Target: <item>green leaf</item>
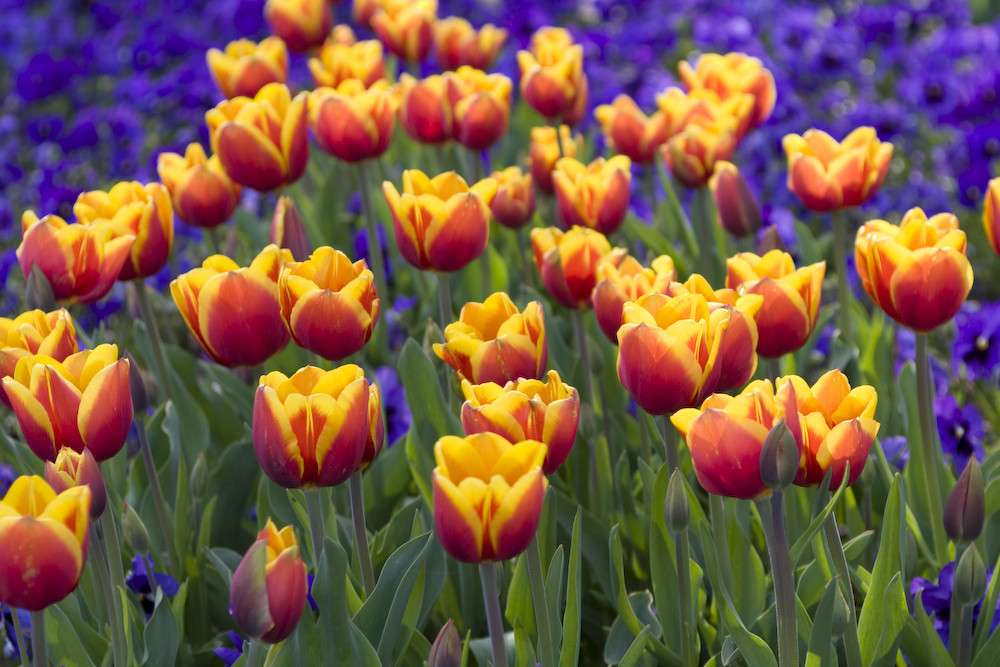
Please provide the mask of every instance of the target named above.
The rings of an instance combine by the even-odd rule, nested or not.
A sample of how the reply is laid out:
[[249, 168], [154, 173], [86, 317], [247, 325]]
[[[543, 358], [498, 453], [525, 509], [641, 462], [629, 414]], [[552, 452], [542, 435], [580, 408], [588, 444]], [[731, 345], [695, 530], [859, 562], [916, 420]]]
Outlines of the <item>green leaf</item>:
[[549, 564], [545, 582], [546, 602], [548, 606], [549, 623], [553, 647], [558, 647], [562, 636], [562, 629], [559, 620], [559, 613], [563, 590], [564, 578], [563, 579], [564, 551], [562, 544], [556, 550]]
[[581, 537], [582, 507], [578, 507], [573, 524], [567, 578], [567, 598], [562, 627], [562, 645], [560, 657], [560, 667], [574, 667], [578, 664], [580, 649], [581, 625], [581, 600], [582, 596], [581, 585]]
[[537, 664], [534, 644], [528, 632], [523, 619], [519, 617], [512, 623], [514, 630], [514, 636], [516, 649], [514, 653], [515, 663], [515, 667], [533, 667]]
[[[102, 646], [94, 642], [92, 637], [86, 643], [79, 633], [94, 635], [99, 642], [102, 638], [84, 623], [80, 616], [75, 616], [76, 621], [81, 627], [74, 627], [74, 622], [63, 608], [68, 606], [66, 602], [45, 608], [45, 625], [50, 662], [68, 667], [91, 667], [95, 665], [90, 656], [102, 656], [111, 651], [106, 639]], [[69, 610], [80, 612], [78, 608]], [[74, 600], [69, 606], [76, 605]]]
[[171, 604], [164, 595], [161, 587], [157, 592], [154, 612], [145, 629], [143, 637], [146, 649], [146, 657], [144, 664], [150, 667], [174, 667], [180, 640], [178, 625]]
[[507, 600], [504, 615], [508, 622], [513, 626], [516, 619], [520, 618], [534, 633], [536, 625], [530, 587], [530, 583], [527, 568], [527, 557], [522, 553], [516, 560], [513, 574], [507, 592]]
[[634, 667], [638, 662], [640, 658], [646, 651], [646, 647], [651, 635], [651, 626], [647, 625], [642, 630], [635, 638], [619, 662], [619, 667]]
[[[1000, 577], [992, 576], [980, 613], [973, 637], [973, 656], [978, 655], [992, 628], [992, 624], [1000, 595], [1000, 587], [998, 583]], [[1000, 570], [1000, 556], [993, 570], [994, 574]]]
[[830, 654], [833, 649], [831, 638], [831, 629], [834, 611], [834, 607], [837, 598], [838, 580], [834, 579], [828, 582], [825, 591], [814, 616], [811, 634], [809, 640], [808, 649], [805, 667], [821, 667], [832, 664], [829, 658]]
[[795, 567], [799, 560], [805, 552], [810, 542], [820, 529], [828, 516], [832, 513], [837, 503], [848, 486], [849, 476], [845, 473], [841, 484], [837, 491], [831, 497], [829, 501], [820, 513], [812, 520], [807, 528], [799, 537], [795, 542], [790, 550], [791, 560], [792, 566]]
[[915, 667], [954, 667], [954, 663], [947, 649], [944, 645], [922, 603], [923, 590], [914, 597], [914, 617], [908, 619], [904, 631], [904, 651], [907, 657]]

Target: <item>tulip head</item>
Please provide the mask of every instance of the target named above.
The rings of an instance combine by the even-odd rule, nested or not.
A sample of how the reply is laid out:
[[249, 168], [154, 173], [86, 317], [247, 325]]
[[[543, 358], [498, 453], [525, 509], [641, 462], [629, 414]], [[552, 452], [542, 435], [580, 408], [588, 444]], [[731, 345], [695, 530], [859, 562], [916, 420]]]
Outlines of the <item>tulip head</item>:
[[447, 81], [443, 75], [433, 75], [419, 80], [403, 72], [396, 87], [396, 93], [399, 107], [398, 116], [401, 125], [410, 137], [421, 143], [439, 144], [451, 139], [453, 134], [453, 113], [447, 93]]
[[973, 271], [965, 253], [967, 240], [965, 233], [958, 229], [958, 219], [951, 213], [937, 214], [929, 219], [920, 208], [914, 208], [905, 213], [899, 227], [880, 220], [868, 222], [858, 230], [855, 245], [855, 256], [858, 273], [865, 290], [887, 315], [916, 332], [925, 333], [951, 320], [961, 307], [972, 287]]
[[570, 129], [567, 125], [560, 125], [559, 130], [559, 138], [557, 142], [556, 129], [550, 126], [533, 127], [531, 131], [528, 163], [532, 176], [537, 186], [546, 193], [554, 193], [552, 174], [557, 162], [561, 157], [560, 150], [560, 140], [565, 158], [575, 158], [583, 154], [584, 146], [584, 140], [582, 135], [573, 136]]
[[304, 610], [308, 592], [307, 568], [301, 557], [292, 525], [279, 531], [269, 518], [267, 523], [234, 572], [230, 590], [230, 612], [241, 631], [252, 639], [271, 644], [278, 643], [292, 634]]
[[944, 525], [946, 533], [950, 539], [957, 543], [966, 543], [978, 539], [983, 529], [985, 518], [985, 486], [981, 467], [975, 457], [970, 457], [965, 469], [959, 477], [946, 503], [944, 513]]
[[359, 470], [364, 470], [372, 463], [384, 444], [385, 434], [385, 427], [382, 413], [380, 387], [373, 381], [369, 386], [368, 419], [369, 428], [364, 451]]
[[547, 119], [562, 119], [571, 125], [579, 122], [586, 107], [588, 91], [587, 79], [583, 71], [583, 47], [573, 43], [572, 38], [564, 28], [541, 28], [533, 37], [530, 50], [519, 51], [517, 57], [520, 70], [520, 90], [525, 101]]
[[8, 546], [0, 551], [0, 598], [9, 606], [30, 611], [39, 611], [62, 600], [76, 589], [86, 560], [91, 492], [87, 486], [77, 486], [58, 494], [39, 476], [22, 476], [15, 480], [0, 504], [0, 543]]
[[264, 9], [264, 15], [273, 32], [295, 53], [304, 53], [322, 44], [332, 29], [333, 23], [327, 0], [267, 0]]
[[821, 212], [859, 206], [869, 201], [878, 191], [888, 172], [893, 150], [893, 144], [878, 141], [874, 127], [858, 127], [839, 143], [823, 131], [811, 129], [801, 136], [793, 134], [786, 135], [783, 140], [783, 146], [788, 159], [788, 188], [810, 209]]
[[524, 173], [520, 167], [513, 166], [494, 173], [490, 176], [498, 182], [497, 192], [491, 207], [493, 218], [503, 226], [513, 229], [518, 229], [529, 223], [533, 217], [536, 205], [536, 200], [531, 173]]
[[470, 66], [477, 69], [485, 70], [490, 68], [507, 38], [508, 31], [488, 23], [477, 30], [464, 18], [453, 16], [439, 20], [435, 26], [434, 39], [437, 58], [442, 70], [455, 70], [463, 66]]
[[293, 260], [290, 251], [269, 244], [246, 268], [241, 268], [232, 260], [222, 255], [211, 256], [199, 267], [179, 276], [171, 284], [171, 294], [187, 325], [208, 356], [215, 362], [228, 367], [259, 365], [285, 347], [289, 339], [289, 333], [282, 319], [277, 284], [282, 264]]
[[445, 344], [434, 344], [435, 354], [455, 369], [460, 379], [466, 379], [475, 384], [490, 382], [501, 384], [520, 378], [540, 378], [547, 366], [547, 351], [544, 314], [541, 304], [536, 301], [529, 303], [521, 313], [506, 293], [498, 292], [490, 296], [483, 303], [469, 302], [463, 306], [458, 320], [445, 327]]
[[599, 262], [596, 268], [596, 284], [592, 293], [592, 301], [598, 323], [606, 337], [613, 343], [617, 344], [617, 332], [622, 323], [622, 312], [624, 304], [628, 301], [636, 301], [639, 297], [652, 292], [665, 292], [668, 287], [677, 277], [672, 259], [667, 254], [654, 259], [648, 268], [644, 267], [633, 257], [627, 256], [619, 263], [606, 260]]
[[173, 153], [161, 153], [157, 160], [157, 173], [170, 194], [174, 213], [184, 222], [198, 227], [209, 228], [217, 226], [228, 220], [240, 202], [242, 187], [231, 180], [222, 167], [218, 156], [207, 157], [200, 143], [190, 143], [183, 156]]
[[463, 650], [463, 643], [453, 620], [449, 618], [438, 634], [432, 645], [427, 660], [428, 667], [461, 667]]
[[587, 227], [608, 235], [617, 231], [621, 226], [628, 208], [631, 182], [631, 160], [622, 154], [606, 160], [600, 156], [587, 166], [573, 158], [563, 158], [557, 161], [552, 177], [560, 214], [565, 225]]
[[206, 55], [207, 63], [212, 76], [223, 95], [227, 98], [242, 96], [252, 97], [265, 85], [272, 82], [285, 83], [288, 73], [288, 55], [285, 43], [279, 37], [269, 36], [257, 44], [247, 38], [229, 42], [224, 51], [215, 48], [209, 49]]
[[437, 17], [437, 0], [384, 0], [382, 7], [374, 12], [371, 18], [371, 25], [386, 48], [400, 59], [415, 63], [421, 62], [426, 58], [433, 43], [434, 27]]
[[309, 121], [318, 144], [322, 150], [344, 161], [357, 162], [377, 157], [383, 154], [391, 142], [395, 127], [395, 100], [384, 80], [377, 82], [367, 89], [359, 79], [346, 79], [336, 89], [323, 87], [312, 92], [309, 98]]
[[728, 117], [710, 118], [698, 116], [691, 120], [681, 131], [660, 147], [661, 155], [675, 178], [686, 187], [694, 189], [706, 186], [714, 171], [716, 163], [720, 161], [729, 161], [736, 147], [738, 138], [734, 119]]
[[303, 261], [308, 258], [313, 249], [312, 243], [293, 199], [287, 196], [280, 196], [278, 200], [272, 219], [269, 237], [270, 243], [284, 249], [288, 249], [295, 261]]
[[682, 81], [689, 91], [709, 90], [715, 93], [720, 99], [725, 100], [740, 94], [752, 95], [753, 100], [750, 127], [754, 128], [765, 122], [772, 112], [776, 101], [776, 86], [771, 72], [764, 68], [760, 60], [742, 53], [731, 52], [724, 55], [716, 54], [701, 54], [693, 67], [685, 61], [679, 62], [678, 69]]
[[[37, 310], [28, 311], [19, 315], [15, 319], [0, 318], [0, 379], [13, 375], [19, 359], [37, 354], [44, 355], [61, 362], [70, 355], [79, 351], [75, 328], [71, 316], [64, 308], [47, 313]], [[0, 399], [6, 407], [11, 407], [4, 391], [0, 387]]]
[[278, 283], [281, 314], [296, 344], [326, 359], [338, 361], [358, 352], [370, 338], [379, 315], [380, 300], [376, 292], [374, 277], [364, 260], [353, 262], [343, 253], [326, 246], [315, 250], [307, 261], [283, 264]]
[[511, 79], [502, 74], [489, 74], [468, 66], [463, 66], [456, 71], [445, 74], [449, 103], [453, 111], [453, 137], [461, 145], [471, 150], [484, 150], [493, 144], [506, 133], [509, 121], [512, 87]]
[[545, 446], [540, 442], [529, 440], [513, 444], [500, 435], [484, 432], [461, 438], [446, 435], [435, 444], [435, 457], [437, 464], [432, 476], [436, 533], [445, 551], [458, 561], [475, 563], [506, 560], [523, 552], [535, 536], [548, 483], [540, 467], [545, 457]]
[[755, 234], [762, 224], [760, 206], [738, 168], [730, 162], [720, 161], [715, 164], [714, 172], [709, 182], [721, 226], [734, 236], [741, 237]]
[[983, 217], [983, 223], [989, 243], [996, 253], [1000, 255], [1000, 177], [990, 180], [984, 202]]
[[600, 123], [605, 136], [617, 152], [628, 157], [635, 163], [647, 165], [655, 161], [658, 147], [669, 139], [667, 120], [663, 111], [658, 111], [649, 116], [642, 112], [631, 97], [619, 94], [610, 105], [600, 105], [595, 110], [595, 116]]
[[430, 178], [418, 170], [408, 170], [403, 172], [403, 192], [399, 193], [390, 181], [383, 182], [383, 191], [393, 217], [396, 240], [403, 257], [416, 268], [441, 272], [454, 272], [464, 267], [482, 254], [487, 245], [489, 232], [490, 206], [496, 193], [497, 183], [493, 178], [487, 178], [470, 186], [455, 172], [449, 172]]
[[308, 66], [317, 88], [323, 87], [336, 88], [347, 79], [359, 79], [365, 88], [370, 88], [377, 81], [386, 78], [385, 61], [382, 43], [376, 40], [367, 40], [359, 42], [346, 44], [341, 42], [327, 41], [319, 51], [318, 56], [308, 61]]
[[74, 487], [85, 486], [89, 488], [91, 493], [90, 515], [91, 519], [98, 519], [106, 507], [107, 496], [106, 487], [97, 461], [90, 449], [85, 449], [81, 452], [76, 452], [69, 447], [62, 446], [54, 461], [46, 461], [44, 468], [45, 481], [58, 494]]
[[552, 296], [561, 304], [569, 308], [585, 309], [591, 305], [591, 295], [596, 283], [596, 268], [601, 259], [618, 264], [628, 254], [621, 248], [612, 249], [606, 237], [598, 231], [583, 227], [574, 227], [565, 232], [554, 227], [533, 229], [531, 235], [535, 261], [543, 283]]
[[383, 8], [387, 0], [353, 0], [352, 9], [352, 17], [354, 22], [367, 27], [371, 27], [371, 19], [378, 10]]

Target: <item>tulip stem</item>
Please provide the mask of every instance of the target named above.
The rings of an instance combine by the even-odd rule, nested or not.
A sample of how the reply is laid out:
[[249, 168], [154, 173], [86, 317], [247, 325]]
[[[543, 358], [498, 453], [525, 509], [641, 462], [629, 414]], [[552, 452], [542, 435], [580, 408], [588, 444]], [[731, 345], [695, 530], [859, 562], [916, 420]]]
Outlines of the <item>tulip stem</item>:
[[[950, 605], [949, 626], [949, 651], [952, 658], [957, 664], [959, 663], [963, 629], [962, 626], [964, 606], [959, 601], [956, 588], [957, 578], [953, 576]], [[964, 545], [956, 544], [954, 562], [956, 565], [956, 569], [966, 549]]]
[[372, 177], [370, 173], [371, 166], [368, 161], [358, 162], [359, 188], [361, 195], [363, 211], [366, 223], [368, 258], [375, 280], [376, 288], [379, 298], [384, 300], [387, 305], [392, 305], [386, 281], [386, 270], [377, 231], [377, 223], [375, 217], [375, 212], [371, 198]]
[[670, 414], [660, 415], [659, 423], [661, 434], [665, 450], [665, 460], [667, 465], [667, 469], [671, 471], [679, 469], [679, 457], [677, 437], [670, 421]]
[[528, 233], [528, 225], [514, 230], [516, 242], [524, 283], [533, 290], [535, 289], [534, 262], [531, 253], [531, 246], [530, 239], [526, 238]]
[[728, 537], [726, 525], [725, 506], [722, 496], [715, 494], [709, 494], [710, 506], [710, 519], [715, 550], [718, 555], [722, 581], [726, 589], [731, 591], [733, 583], [730, 552], [728, 542]]
[[150, 303], [145, 282], [140, 279], [134, 283], [135, 290], [142, 318], [146, 327], [152, 356], [163, 398], [175, 404], [172, 386], [161, 338], [152, 307]]
[[916, 333], [916, 378], [921, 436], [921, 452], [923, 460], [923, 471], [925, 491], [928, 497], [933, 549], [937, 563], [946, 562], [946, 539], [944, 534], [940, 471], [940, 449], [938, 442], [935, 413], [933, 404], [934, 400], [927, 347], [927, 333]]
[[[687, 667], [691, 667], [697, 663], [694, 638], [697, 627], [693, 615], [690, 563], [689, 540], [687, 528], [675, 532], [676, 558], [678, 577], [678, 599], [681, 609], [680, 619], [683, 663]], [[720, 555], [720, 559], [725, 556]]]
[[375, 587], [375, 580], [368, 540], [365, 516], [362, 483], [362, 474], [359, 470], [351, 476], [349, 480], [350, 499], [355, 533], [356, 545], [366, 596], [370, 597]]
[[961, 631], [959, 641], [958, 659], [956, 663], [956, 667], [969, 667], [971, 663], [971, 650], [973, 623], [973, 607], [962, 607], [960, 612], [961, 624]]
[[15, 635], [16, 648], [20, 657], [22, 667], [29, 667], [30, 663], [28, 658], [27, 645], [19, 615], [19, 610], [12, 607], [8, 607], [11, 614]]
[[261, 641], [251, 639], [248, 643], [249, 645], [246, 663], [246, 667], [264, 667], [269, 650], [269, 646], [265, 643]]
[[212, 227], [213, 228], [204, 228], [203, 233], [204, 239], [210, 255], [216, 255], [220, 254], [220, 246], [217, 233], [216, 228]]
[[[572, 311], [577, 350], [581, 360], [584, 379], [585, 397], [581, 397], [581, 413], [585, 403], [595, 410], [595, 399], [586, 330], [582, 311], [577, 308]], [[597, 461], [594, 442], [596, 437], [587, 437], [590, 468], [590, 493], [592, 501], [597, 501], [598, 480]]]
[[506, 647], [496, 577], [496, 564], [492, 562], [482, 562], [479, 566], [484, 602], [492, 648], [494, 667], [507, 667]]
[[555, 649], [553, 642], [549, 611], [546, 595], [537, 531], [526, 552], [527, 568], [530, 582], [531, 592], [535, 613], [538, 639], [540, 663], [541, 667], [555, 667], [557, 663]]
[[706, 185], [695, 191], [692, 207], [692, 216], [698, 237], [699, 259], [699, 269], [707, 281], [715, 288], [719, 287], [715, 261], [716, 249], [713, 243], [711, 225], [713, 221], [710, 216], [711, 204], [711, 191]]
[[851, 582], [849, 567], [844, 552], [835, 516], [831, 513], [824, 522], [823, 528], [834, 565], [840, 579], [841, 591], [847, 604], [848, 612], [848, 627], [844, 634], [845, 652], [848, 667], [862, 667], [862, 658], [860, 650], [854, 592]]
[[124, 571], [121, 558], [121, 547], [113, 513], [109, 504], [100, 517], [100, 532], [104, 548], [108, 561], [108, 565], [114, 592], [118, 595], [117, 591], [122, 591], [126, 590]]
[[47, 641], [46, 639], [44, 609], [30, 612], [32, 640], [33, 663], [35, 667], [49, 667], [49, 662], [47, 652]]
[[[91, 568], [96, 574], [105, 602], [111, 633], [113, 664], [117, 667], [125, 667], [126, 661], [125, 651], [126, 647], [123, 641], [122, 628], [121, 606], [117, 601], [118, 597], [112, 589], [107, 559], [97, 533], [96, 525], [90, 525], [91, 539], [89, 547]], [[106, 507], [105, 511], [110, 511]]]
[[561, 134], [560, 129], [560, 122], [556, 121], [552, 125], [555, 131], [556, 141], [557, 146], [558, 150], [558, 154], [560, 159], [566, 156], [566, 153], [564, 148]]
[[849, 344], [853, 344], [851, 329], [851, 308], [852, 296], [849, 284], [846, 260], [846, 249], [848, 242], [846, 235], [846, 227], [848, 223], [846, 217], [843, 213], [833, 212], [830, 217], [834, 235], [834, 257], [836, 265], [837, 275], [840, 339]]
[[314, 563], [317, 573], [319, 570], [323, 549], [323, 544], [325, 536], [325, 526], [324, 522], [320, 495], [322, 492], [322, 488], [304, 489], [307, 513], [309, 521], [311, 540], [313, 549]]
[[796, 599], [790, 554], [785, 531], [782, 507], [783, 490], [774, 490], [772, 497], [756, 501], [764, 531], [769, 554], [773, 587], [775, 591], [775, 600], [778, 634], [778, 657], [779, 667], [798, 667], [799, 662], [796, 609]]
[[140, 449], [156, 510], [158, 522], [164, 539], [170, 566], [171, 574], [176, 577], [181, 576], [181, 571], [168, 508], [145, 429], [145, 425], [141, 419], [136, 419], [135, 424], [139, 439]]

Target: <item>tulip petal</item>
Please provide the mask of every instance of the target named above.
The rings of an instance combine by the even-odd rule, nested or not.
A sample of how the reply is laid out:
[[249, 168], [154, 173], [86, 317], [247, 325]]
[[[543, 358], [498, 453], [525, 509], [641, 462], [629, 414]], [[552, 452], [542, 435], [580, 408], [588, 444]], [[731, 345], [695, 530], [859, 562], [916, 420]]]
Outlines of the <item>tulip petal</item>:
[[434, 515], [438, 538], [446, 552], [459, 561], [475, 563], [482, 560], [483, 527], [481, 519], [465, 494], [449, 479], [435, 469], [432, 478]]
[[99, 463], [112, 457], [123, 447], [133, 420], [133, 406], [129, 384], [130, 367], [127, 359], [120, 360], [98, 372], [85, 389], [81, 397], [77, 422], [83, 442]]
[[39, 611], [62, 600], [76, 588], [83, 568], [84, 556], [81, 544], [67, 527], [55, 521], [28, 517], [0, 519], [0, 544], [5, 545], [0, 551], [0, 599], [10, 606], [31, 611]]
[[522, 553], [530, 544], [536, 533], [542, 509], [542, 504], [548, 482], [539, 468], [522, 475], [507, 493], [499, 507], [494, 511], [490, 525], [490, 539], [494, 560], [505, 560]]

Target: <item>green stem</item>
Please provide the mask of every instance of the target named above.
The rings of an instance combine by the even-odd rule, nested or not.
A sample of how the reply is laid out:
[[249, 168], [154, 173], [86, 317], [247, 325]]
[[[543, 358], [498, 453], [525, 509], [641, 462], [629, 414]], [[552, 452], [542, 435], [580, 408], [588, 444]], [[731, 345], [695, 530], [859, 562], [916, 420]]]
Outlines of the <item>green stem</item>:
[[774, 588], [778, 635], [778, 657], [779, 667], [798, 667], [799, 663], [795, 593], [793, 575], [782, 510], [782, 490], [775, 490], [772, 497], [757, 501], [767, 543], [773, 584]]
[[[573, 309], [572, 314], [577, 350], [580, 357], [583, 371], [585, 395], [581, 396], [581, 402], [593, 408], [595, 399], [587, 338], [583, 314], [580, 309]], [[590, 467], [590, 490], [592, 500], [596, 501], [598, 481], [597, 461], [594, 441], [595, 437], [586, 438], [588, 448]]]
[[840, 212], [833, 212], [830, 217], [834, 235], [833, 245], [837, 274], [839, 322], [841, 339], [849, 344], [853, 344], [851, 329], [851, 304], [853, 299], [849, 285], [846, 260], [846, 253], [848, 242], [846, 235], [846, 227], [848, 223], [845, 215]]
[[697, 657], [694, 653], [696, 626], [692, 601], [689, 536], [686, 529], [675, 532], [676, 556], [678, 577], [679, 601], [681, 609], [680, 619], [682, 646], [682, 654], [684, 665], [691, 667], [696, 664]]
[[110, 504], [100, 516], [100, 532], [105, 553], [107, 554], [108, 564], [113, 589], [119, 597], [120, 595], [117, 591], [127, 590], [125, 584], [124, 569], [122, 563], [119, 536]]
[[350, 497], [356, 544], [366, 597], [370, 597], [375, 587], [375, 579], [368, 541], [364, 507], [361, 471], [358, 471], [349, 478]]
[[140, 449], [156, 510], [158, 521], [166, 546], [171, 573], [175, 577], [179, 577], [181, 573], [176, 544], [173, 533], [169, 510], [162, 488], [145, 429], [145, 425], [141, 419], [136, 419], [135, 424], [138, 434]]
[[719, 288], [715, 259], [716, 250], [712, 238], [712, 231], [711, 226], [714, 222], [709, 214], [711, 192], [706, 185], [695, 191], [692, 207], [692, 219], [698, 238], [699, 260], [699, 270], [709, 283], [715, 288]]
[[733, 578], [730, 553], [726, 525], [725, 506], [723, 497], [716, 494], [709, 494], [710, 508], [710, 519], [715, 550], [718, 555], [721, 578], [726, 589], [732, 592]]
[[263, 667], [270, 647], [265, 643], [261, 641], [251, 639], [249, 642], [248, 656], [246, 662], [247, 667]]
[[762, 357], [764, 364], [764, 371], [765, 377], [773, 383], [780, 375], [780, 359], [775, 358], [775, 359]]
[[317, 573], [319, 570], [323, 549], [323, 543], [325, 536], [325, 527], [322, 510], [321, 499], [322, 488], [304, 489], [307, 513], [310, 527], [311, 542], [313, 547], [314, 563]]
[[138, 280], [134, 284], [141, 315], [146, 327], [154, 364], [156, 370], [158, 382], [161, 389], [163, 398], [170, 401], [176, 405], [167, 362], [158, 328], [152, 307], [148, 296], [146, 284], [143, 280]]
[[528, 226], [524, 226], [514, 231], [518, 253], [519, 262], [525, 284], [533, 290], [535, 289], [535, 266], [533, 252], [528, 235]]
[[218, 239], [216, 227], [204, 229], [204, 238], [209, 251], [210, 255], [216, 255], [220, 254], [220, 245]]
[[379, 298], [383, 300], [385, 304], [391, 304], [390, 297], [386, 281], [386, 274], [384, 261], [378, 237], [374, 206], [371, 199], [371, 189], [372, 181], [370, 171], [370, 165], [368, 161], [358, 162], [359, 186], [361, 195], [363, 212], [366, 223], [368, 254]]
[[947, 542], [944, 532], [940, 472], [940, 453], [934, 408], [933, 386], [931, 382], [927, 345], [927, 333], [916, 333], [916, 377], [921, 436], [921, 446], [923, 462], [924, 485], [929, 503], [931, 533], [934, 554], [938, 563], [945, 563]]
[[961, 632], [959, 640], [959, 644], [958, 659], [956, 663], [956, 667], [969, 667], [971, 663], [971, 653], [973, 622], [973, 611], [971, 607], [963, 607], [961, 611]]
[[492, 562], [482, 562], [479, 566], [483, 595], [488, 627], [492, 648], [494, 667], [508, 667], [507, 659], [504, 632], [499, 600], [499, 596], [496, 578], [496, 564]]
[[844, 552], [835, 516], [831, 513], [823, 524], [824, 531], [834, 567], [839, 575], [841, 590], [848, 607], [848, 627], [844, 635], [846, 660], [848, 667], [862, 667], [862, 660], [859, 641], [854, 593], [847, 561]]
[[[956, 580], [953, 576], [951, 602], [950, 600], [949, 647], [949, 651], [952, 658], [957, 664], [959, 660], [960, 649], [963, 628], [962, 625], [964, 607], [959, 601], [956, 592]], [[954, 561], [956, 567], [965, 551], [966, 547], [962, 545], [956, 545], [956, 549]]]
[[564, 149], [562, 138], [560, 130], [560, 122], [554, 122], [552, 126], [555, 131], [556, 141], [558, 149], [560, 159], [566, 156], [566, 153]]
[[47, 652], [47, 644], [45, 628], [44, 609], [30, 612], [32, 639], [33, 662], [35, 667], [49, 667], [49, 662]]
[[553, 667], [557, 664], [555, 648], [553, 641], [547, 602], [537, 531], [532, 541], [525, 553], [538, 634], [539, 654], [541, 667]]
[[677, 435], [672, 426], [670, 419], [670, 414], [660, 415], [659, 422], [661, 435], [665, 450], [665, 459], [668, 471], [679, 469], [679, 457]]
[[89, 547], [90, 562], [92, 571], [96, 573], [98, 581], [107, 609], [108, 620], [111, 632], [113, 663], [116, 667], [125, 667], [125, 645], [122, 634], [121, 604], [117, 603], [118, 596], [111, 586], [110, 575], [106, 558], [95, 525], [90, 525], [91, 539]]
[[15, 640], [22, 667], [29, 667], [30, 663], [28, 657], [27, 646], [18, 610], [14, 608], [10, 608], [15, 634]]
[[453, 313], [451, 292], [450, 279], [450, 274], [441, 272], [436, 273], [438, 281], [438, 288], [440, 323], [443, 332], [453, 320]]

